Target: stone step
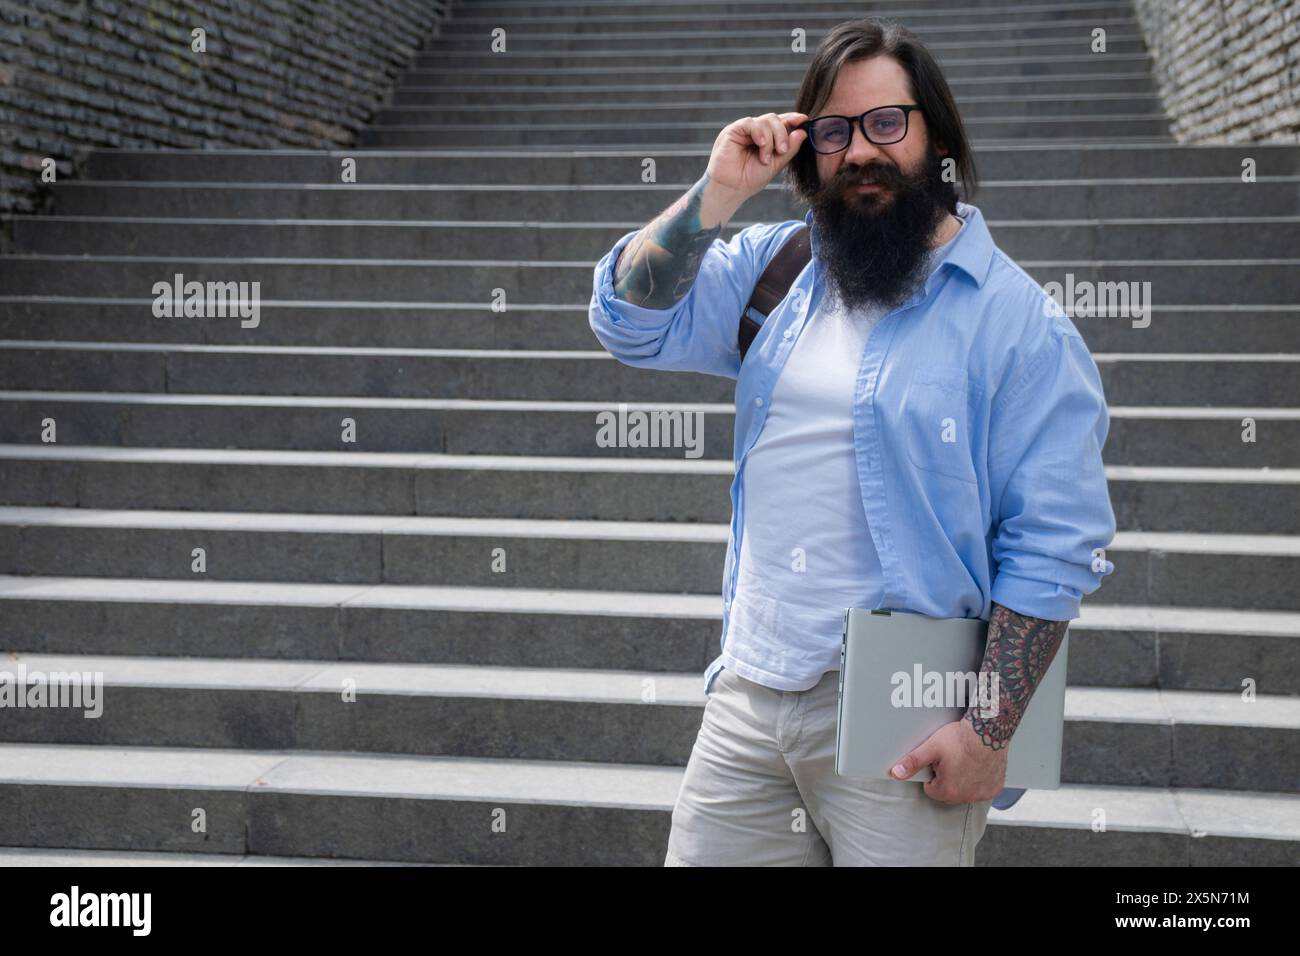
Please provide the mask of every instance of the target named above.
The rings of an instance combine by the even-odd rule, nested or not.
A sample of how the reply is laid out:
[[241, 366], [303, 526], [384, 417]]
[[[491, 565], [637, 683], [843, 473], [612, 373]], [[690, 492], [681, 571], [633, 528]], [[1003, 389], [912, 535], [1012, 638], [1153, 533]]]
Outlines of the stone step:
[[152, 853], [127, 849], [83, 849], [16, 847], [0, 847], [0, 866], [115, 866], [223, 866], [438, 866], [443, 864], [397, 864], [388, 860], [327, 860], [321, 857], [301, 856], [260, 856], [255, 853]]
[[[684, 47], [669, 39], [647, 38], [624, 45], [613, 39], [606, 47], [603, 36], [576, 49], [555, 48], [543, 40], [531, 45], [527, 34], [520, 30], [505, 51], [493, 51], [489, 34], [472, 37], [454, 36], [430, 42], [428, 50], [416, 53], [411, 61], [410, 72], [458, 67], [469, 69], [495, 69], [502, 66], [542, 72], [597, 68], [616, 69], [625, 76], [639, 69], [710, 68], [754, 71], [770, 66], [778, 74], [792, 69], [805, 72], [812, 52], [792, 52], [789, 33], [774, 31], [745, 44], [718, 44], [715, 48], [687, 43]], [[1135, 62], [1150, 63], [1144, 41], [1126, 29], [1113, 39], [1108, 36], [1105, 53], [1093, 52], [1093, 40], [1088, 29], [1077, 29], [1072, 37], [1010, 43], [993, 38], [969, 41], [954, 40], [938, 44], [934, 50], [945, 71], [958, 76], [990, 62], [1033, 69], [1032, 74], [1061, 57], [1071, 64], [1096, 60], [1113, 68], [1121, 63], [1133, 70]]]
[[[618, 403], [501, 400], [68, 392], [0, 390], [0, 444], [39, 444], [45, 418], [55, 419], [61, 443], [145, 447], [341, 450], [346, 419], [356, 422], [355, 451], [471, 454], [571, 455], [593, 459], [686, 459], [686, 446], [606, 447], [597, 443], [600, 413], [618, 415]], [[1251, 407], [1109, 406], [1109, 432], [1104, 451], [1107, 464], [1178, 467], [1291, 468], [1300, 455], [1300, 408]], [[731, 460], [734, 441], [734, 404], [657, 403], [628, 409], [703, 416], [699, 442], [704, 459]], [[1253, 440], [1245, 440], [1253, 421]]]
[[[12, 219], [14, 252], [22, 254], [255, 257], [402, 259], [406, 258], [589, 259], [594, 263], [623, 235], [645, 224], [629, 220], [600, 224], [465, 220], [398, 221], [151, 218], [83, 216], [17, 216]], [[1251, 258], [1262, 249], [1300, 249], [1300, 216], [1178, 219], [985, 220], [996, 243], [1012, 259], [1033, 258], [1145, 259], [1157, 252], [1162, 259]], [[742, 219], [729, 222], [718, 239], [725, 243], [752, 222]]]
[[[725, 403], [734, 400], [735, 382], [722, 376], [681, 375], [626, 366], [604, 351], [412, 349], [201, 345], [0, 340], [0, 379], [12, 389], [193, 393], [239, 395], [287, 395], [585, 401]], [[1286, 406], [1300, 396], [1300, 354], [1178, 353], [1171, 354], [1119, 353], [1094, 355], [1108, 402], [1118, 405], [1166, 404], [1180, 406]]]
[[[702, 3], [671, 2], [658, 4], [652, 9], [615, 2], [561, 2], [540, 9], [528, 3], [484, 3], [475, 1], [441, 24], [438, 32], [482, 32], [491, 25], [509, 24], [513, 30], [539, 31], [553, 28], [599, 32], [621, 29], [625, 23], [654, 27], [664, 23], [705, 26], [714, 22], [726, 25], [796, 25], [822, 29], [863, 13], [863, 4], [834, 0], [800, 8], [796, 17], [788, 11], [789, 4], [763, 0], [751, 3], [718, 0]], [[1002, 22], [1037, 20], [1057, 23], [1068, 17], [1125, 18], [1133, 16], [1132, 4], [1101, 0], [1082, 0], [1015, 2], [1011, 0], [982, 0], [959, 4], [949, 0], [893, 0], [871, 11], [872, 15], [902, 19], [917, 32], [932, 30], [931, 23], [946, 27], [964, 17], [993, 19]]]
[[[507, 29], [507, 51], [493, 52], [489, 33], [451, 34], [434, 38], [412, 59], [412, 70], [435, 70], [452, 63], [478, 67], [496, 63], [514, 68], [535, 68], [539, 64], [560, 69], [615, 65], [621, 57], [633, 71], [660, 62], [667, 66], [688, 66], [705, 60], [723, 66], [747, 65], [756, 60], [808, 68], [812, 53], [789, 49], [794, 40], [789, 30], [720, 30], [714, 24], [699, 30], [633, 30], [604, 34], [560, 33], [525, 33], [525, 29]], [[942, 36], [928, 47], [945, 64], [978, 61], [1004, 53], [1009, 60], [1044, 60], [1059, 52], [1064, 56], [1088, 55], [1103, 60], [1113, 56], [1147, 56], [1147, 45], [1134, 21], [1111, 21], [1079, 26], [1072, 21], [1062, 25], [1016, 26], [1005, 23], [980, 23]], [[1093, 52], [1094, 29], [1106, 29], [1106, 52]], [[824, 31], [806, 34], [811, 49], [821, 42]], [[793, 87], [780, 100], [789, 102]]]
[[[224, 318], [180, 322], [152, 316], [153, 297], [0, 296], [0, 338], [47, 341], [52, 334], [74, 341], [244, 344], [298, 346], [328, 342], [339, 348], [427, 348], [599, 350], [600, 344], [591, 333], [586, 304], [514, 306], [507, 313], [491, 313], [489, 303], [407, 303], [262, 299], [260, 324], [251, 330]], [[1153, 303], [1148, 324], [1135, 326], [1132, 319], [1074, 316], [1072, 321], [1095, 354], [1109, 351], [1158, 354], [1188, 352], [1232, 354], [1300, 350], [1300, 305], [1252, 306], [1169, 305]]]
[[[990, 102], [1017, 103], [1049, 100], [1081, 105], [1085, 96], [1103, 103], [1114, 97], [1136, 97], [1156, 95], [1157, 89], [1148, 73], [1134, 72], [1090, 76], [1086, 74], [1066, 74], [1034, 79], [1030, 93], [1023, 77], [979, 77], [955, 80], [949, 84], [960, 109], [976, 108]], [[504, 98], [517, 105], [575, 104], [591, 101], [592, 91], [590, 84], [556, 82], [543, 85], [520, 84], [485, 87], [447, 83], [426, 86], [398, 85], [388, 99], [393, 106], [500, 104]], [[744, 116], [754, 103], [789, 101], [789, 84], [758, 81], [750, 83], [677, 84], [648, 82], [602, 83], [603, 102], [697, 103], [703, 95], [714, 105], [728, 105]]]
[[[508, 308], [520, 305], [579, 303], [592, 297], [593, 263], [582, 260], [360, 259], [258, 258], [23, 255], [0, 257], [0, 294], [28, 296], [61, 295], [71, 288], [83, 295], [154, 296], [154, 285], [182, 274], [184, 282], [250, 283], [247, 295], [253, 296], [251, 283], [259, 282], [258, 298], [410, 302], [496, 302]], [[1217, 259], [1023, 260], [1017, 264], [1041, 285], [1058, 281], [1063, 289], [1079, 290], [1104, 283], [1121, 283], [1136, 307], [1150, 302], [1249, 305], [1286, 305], [1300, 302], [1300, 258]], [[1100, 320], [1144, 322], [1145, 312], [1131, 316], [1096, 317]], [[1073, 297], [1066, 312], [1074, 312]]]
[[[0, 504], [114, 509], [143, 508], [185, 509], [197, 501], [217, 511], [293, 511], [316, 514], [433, 514], [450, 517], [654, 521], [729, 522], [733, 465], [725, 460], [611, 459], [329, 451], [233, 451], [221, 449], [131, 449], [59, 445], [0, 445]], [[1261, 534], [1300, 534], [1300, 515], [1293, 506], [1300, 483], [1300, 469], [1112, 467], [1105, 468], [1117, 526], [1134, 530]]]
[[[535, 224], [526, 233], [540, 243], [546, 233], [536, 225], [574, 224], [589, 228], [609, 228], [611, 210], [619, 210], [617, 223], [628, 231], [648, 223], [691, 187], [703, 170], [696, 169], [696, 179], [670, 184], [635, 184], [631, 166], [624, 184], [574, 185], [496, 185], [285, 183], [196, 183], [135, 181], [69, 182], [59, 185], [55, 211], [62, 216], [131, 218], [349, 220], [420, 222], [444, 220]], [[1300, 175], [1263, 176], [1249, 185], [1232, 176], [1151, 179], [991, 181], [980, 182], [974, 201], [986, 221], [1043, 221], [1150, 218], [1289, 217], [1300, 215]], [[805, 213], [781, 186], [772, 184], [746, 202], [736, 217], [737, 223], [803, 221]]]
[[[624, 52], [634, 60], [645, 60], [658, 54], [667, 62], [676, 62], [686, 55], [718, 57], [720, 62], [731, 62], [737, 52], [747, 51], [763, 57], [801, 57], [805, 65], [830, 28], [791, 17], [784, 22], [750, 23], [728, 29], [727, 23], [706, 20], [667, 22], [606, 21], [598, 31], [575, 29], [575, 23], [549, 23], [566, 29], [537, 30], [535, 23], [506, 21], [495, 24], [506, 31], [507, 49], [494, 52], [492, 31], [477, 23], [464, 23], [463, 28], [432, 36], [410, 62], [413, 69], [437, 68], [448, 58], [474, 57], [515, 63], [520, 56], [606, 57], [612, 52]], [[941, 62], [953, 57], [988, 56], [1003, 50], [1011, 56], [1041, 55], [1054, 51], [1072, 53], [1087, 52], [1103, 58], [1111, 53], [1142, 53], [1148, 50], [1138, 22], [1131, 17], [1063, 17], [1059, 20], [1023, 23], [982, 19], [944, 25], [932, 21], [921, 38]], [[1094, 51], [1093, 30], [1106, 30], [1106, 52]], [[791, 50], [796, 30], [802, 30], [808, 52]]]
[[[85, 182], [129, 181], [205, 183], [235, 182], [308, 184], [335, 184], [340, 182], [342, 158], [356, 158], [358, 182], [363, 186], [448, 184], [483, 185], [483, 169], [490, 164], [492, 185], [620, 185], [639, 184], [642, 156], [624, 151], [561, 151], [528, 153], [497, 150], [338, 150], [330, 151], [218, 149], [190, 151], [161, 149], [89, 150], [82, 168]], [[1300, 146], [1288, 144], [1182, 145], [1051, 144], [985, 146], [975, 159], [984, 182], [1091, 179], [1095, 181], [1216, 178], [1240, 183], [1243, 158], [1255, 159], [1257, 177], [1300, 176]], [[710, 156], [706, 147], [668, 150], [655, 156], [658, 182], [690, 184], [700, 177]], [[1190, 195], [1182, 213], [1203, 210], [1207, 191], [1201, 188], [1202, 196]], [[574, 87], [589, 98], [590, 84]], [[489, 102], [500, 101], [495, 91], [486, 92]], [[751, 204], [762, 201], [761, 195], [745, 206], [746, 218]], [[1050, 80], [1035, 80], [1036, 89]], [[553, 87], [527, 87], [539, 91]]]
[[[411, 104], [387, 106], [375, 111], [374, 128], [445, 125], [551, 124], [568, 120], [576, 114], [604, 125], [636, 116], [636, 121], [710, 123], [718, 131], [742, 116], [786, 111], [789, 105], [779, 98], [730, 104], [707, 100], [654, 102], [601, 100], [572, 103], [520, 105], [513, 97], [497, 99], [495, 104], [471, 104], [455, 101], [444, 104]], [[1038, 118], [1043, 117], [1074, 117], [1087, 122], [1099, 122], [1099, 116], [1157, 114], [1162, 108], [1159, 96], [1153, 93], [1141, 95], [1093, 95], [1086, 99], [1062, 97], [1026, 99], [1015, 95], [958, 103], [964, 124], [986, 117]]]
[[[655, 81], [691, 85], [707, 84], [729, 79], [739, 83], [780, 82], [792, 92], [798, 89], [807, 67], [807, 56], [791, 54], [783, 44], [776, 55], [765, 58], [748, 54], [730, 57], [727, 63], [694, 52], [673, 63], [657, 52], [634, 63], [623, 53], [607, 57], [605, 64], [574, 56], [568, 64], [563, 57], [504, 55], [483, 54], [453, 63], [443, 56], [435, 65], [406, 69], [398, 86], [439, 86], [445, 80], [485, 87], [516, 84], [543, 75], [546, 83], [557, 82], [570, 83], [585, 79], [600, 86]], [[1022, 77], [1029, 85], [1041, 78], [1080, 74], [1101, 77], [1138, 72], [1151, 73], [1152, 61], [1145, 52], [1093, 54], [1082, 44], [1084, 52], [1046, 55], [1032, 51], [1022, 56], [981, 54], [945, 56], [942, 65], [949, 84], [991, 77]]]
[[206, 854], [192, 853], [13, 847], [0, 847], [0, 867], [157, 867], [228, 866], [235, 867], [268, 866], [295, 867], [310, 866], [435, 866], [440, 864], [420, 864], [373, 860], [341, 860], [307, 857], [279, 857], [249, 854]]
[[[95, 696], [71, 698], [58, 706], [14, 707], [0, 726], [0, 743], [64, 744], [352, 752], [437, 756], [630, 763], [686, 767], [706, 701], [700, 676], [645, 671], [196, 658], [45, 655], [11, 651], [2, 665], [7, 681], [25, 700], [38, 681], [49, 688], [64, 679], [67, 694], [86, 688]], [[1217, 789], [1290, 792], [1300, 787], [1300, 696], [1072, 687], [1066, 691], [1062, 782], [1147, 787], [1212, 787]]]
[[[5, 618], [5, 648], [34, 653], [212, 657], [630, 670], [702, 674], [719, 650], [722, 603], [718, 595], [458, 587], [0, 575], [0, 604]], [[1070, 628], [1069, 683], [1089, 687], [1137, 687], [1241, 693], [1247, 677], [1261, 694], [1300, 695], [1300, 614], [1273, 610], [1104, 604], [1087, 598]]]
[[[632, 764], [175, 748], [95, 747], [11, 744], [0, 746], [0, 839], [8, 846], [32, 844], [73, 848], [378, 859], [417, 862], [565, 865], [660, 865], [683, 769]], [[1296, 865], [1300, 860], [1300, 795], [1194, 789], [1068, 785], [1053, 791], [1029, 791], [1011, 810], [992, 812], [977, 857], [981, 865]], [[196, 806], [205, 809], [206, 830], [196, 834], [190, 824]], [[86, 822], [109, 814], [115, 825], [88, 829]], [[1105, 812], [1105, 831], [1097, 831], [1098, 808]]]
[[[391, 147], [446, 146], [514, 146], [530, 148], [589, 146], [616, 146], [650, 150], [668, 146], [712, 144], [721, 127], [712, 121], [659, 121], [637, 118], [636, 123], [524, 122], [517, 124], [475, 123], [369, 126], [358, 132], [358, 143], [363, 146]], [[1172, 141], [1167, 118], [1158, 112], [1106, 116], [974, 117], [962, 121], [975, 149], [987, 142], [1056, 140], [1161, 142]]]
[[[467, 220], [397, 221], [152, 218], [81, 216], [17, 216], [12, 218], [14, 252], [22, 254], [251, 257], [407, 259], [411, 258], [479, 258], [600, 259], [622, 235], [644, 224], [628, 220], [606, 224], [501, 222]], [[996, 244], [1013, 259], [1040, 257], [1107, 259], [1146, 258], [1157, 251], [1162, 259], [1250, 258], [1262, 249], [1300, 249], [1300, 216], [1177, 219], [985, 220]], [[724, 243], [752, 222], [733, 219], [718, 238]]]
[[[807, 48], [813, 51], [833, 27], [847, 18], [819, 8], [799, 10], [797, 14], [770, 12], [748, 14], [739, 24], [733, 14], [712, 18], [691, 12], [664, 10], [648, 14], [632, 9], [589, 19], [570, 15], [485, 17], [477, 14], [449, 19], [423, 49], [428, 53], [443, 49], [472, 49], [488, 45], [493, 27], [502, 26], [507, 30], [508, 51], [609, 43], [609, 47], [666, 47], [678, 49], [712, 49], [714, 45], [752, 44], [770, 48], [775, 39], [792, 40], [794, 29], [802, 29]], [[1091, 5], [1080, 10], [1057, 6], [1053, 18], [1026, 20], [1009, 11], [999, 16], [980, 15], [963, 20], [959, 11], [941, 9], [951, 2], [937, 6], [941, 15], [935, 16], [933, 7], [908, 7], [918, 18], [913, 30], [941, 60], [953, 52], [991, 46], [1004, 50], [1015, 41], [1092, 37], [1092, 29], [1105, 29], [1108, 51], [1116, 39], [1142, 36], [1140, 25], [1130, 10], [1097, 16], [1098, 7]]]
[[[551, 22], [586, 23], [596, 30], [605, 29], [609, 21], [632, 17], [644, 21], [687, 16], [696, 21], [711, 18], [731, 23], [740, 18], [746, 23], [789, 17], [787, 0], [707, 0], [700, 2], [665, 0], [652, 9], [630, 6], [623, 0], [562, 0], [540, 9], [533, 3], [505, 0], [498, 2], [476, 1], [458, 11], [440, 29], [459, 23], [481, 24], [506, 18], [513, 23]], [[1069, 14], [1128, 16], [1132, 14], [1131, 4], [1100, 0], [1029, 0], [1023, 3], [1012, 0], [976, 0], [957, 4], [950, 0], [891, 0], [870, 13], [876, 16], [912, 19], [933, 16], [949, 23], [953, 17], [965, 13], [1023, 19], [1036, 15], [1053, 19]], [[820, 0], [799, 14], [813, 20], [820, 17], [834, 23], [863, 14], [862, 4], [844, 0]]]
[[[126, 576], [223, 580], [578, 589], [720, 594], [728, 533], [727, 524], [366, 515], [103, 509], [0, 506], [0, 574], [29, 575]], [[1119, 604], [1238, 607], [1300, 611], [1300, 536], [1120, 531], [1106, 552], [1116, 569], [1103, 583], [1100, 599]], [[204, 570], [195, 572], [195, 549], [204, 549]]]

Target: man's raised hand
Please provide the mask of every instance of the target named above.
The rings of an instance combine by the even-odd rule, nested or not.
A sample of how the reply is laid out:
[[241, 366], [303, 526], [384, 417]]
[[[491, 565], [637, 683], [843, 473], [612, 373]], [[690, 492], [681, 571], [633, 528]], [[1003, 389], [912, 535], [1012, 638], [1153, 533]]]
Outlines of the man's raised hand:
[[761, 191], [791, 160], [807, 138], [806, 132], [795, 128], [809, 118], [803, 113], [788, 112], [783, 114], [770, 113], [742, 118], [724, 127], [715, 141], [707, 169], [708, 181], [719, 188], [731, 191], [740, 203]]

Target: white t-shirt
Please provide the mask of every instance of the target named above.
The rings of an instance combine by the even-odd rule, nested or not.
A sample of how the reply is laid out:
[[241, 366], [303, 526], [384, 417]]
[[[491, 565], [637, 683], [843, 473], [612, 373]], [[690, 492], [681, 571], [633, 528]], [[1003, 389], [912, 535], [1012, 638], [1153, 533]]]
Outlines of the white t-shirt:
[[[877, 606], [883, 594], [881, 567], [863, 508], [853, 439], [853, 406], [856, 378], [869, 334], [888, 310], [872, 309], [847, 312], [826, 294], [801, 332], [777, 379], [763, 429], [744, 461], [741, 475], [744, 519], [737, 569], [737, 583], [722, 649], [722, 664], [749, 680], [781, 690], [803, 690], [815, 686], [825, 672], [838, 669], [844, 608]], [[931, 269], [942, 248], [931, 252]]]

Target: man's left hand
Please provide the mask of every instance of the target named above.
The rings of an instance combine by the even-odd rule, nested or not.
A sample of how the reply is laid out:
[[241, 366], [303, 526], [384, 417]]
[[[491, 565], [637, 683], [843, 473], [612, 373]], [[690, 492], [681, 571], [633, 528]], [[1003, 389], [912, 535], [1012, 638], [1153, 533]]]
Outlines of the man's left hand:
[[923, 784], [926, 795], [940, 802], [952, 804], [967, 803], [991, 799], [1004, 788], [1008, 748], [994, 749], [986, 745], [975, 731], [968, 718], [943, 725], [919, 746], [902, 758], [890, 773], [894, 779], [907, 780], [925, 765], [932, 765], [935, 778]]

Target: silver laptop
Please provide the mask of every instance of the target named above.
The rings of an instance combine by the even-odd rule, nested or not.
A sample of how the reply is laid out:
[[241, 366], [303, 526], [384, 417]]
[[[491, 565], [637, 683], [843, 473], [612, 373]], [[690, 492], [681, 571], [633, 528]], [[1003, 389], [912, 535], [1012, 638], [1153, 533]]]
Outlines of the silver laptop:
[[[934, 618], [912, 613], [854, 608], [845, 611], [840, 677], [835, 769], [839, 775], [890, 779], [889, 768], [943, 725], [960, 719], [970, 703], [990, 708], [996, 699], [992, 685], [974, 680], [984, 656], [988, 622], [982, 619]], [[1009, 747], [1005, 788], [1059, 789], [1068, 647], [1068, 630], [1063, 643], [1034, 693]], [[933, 780], [933, 770], [924, 766], [910, 780]]]

